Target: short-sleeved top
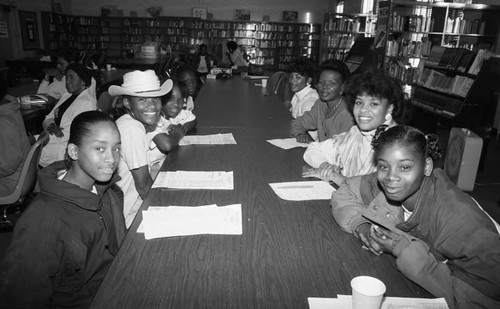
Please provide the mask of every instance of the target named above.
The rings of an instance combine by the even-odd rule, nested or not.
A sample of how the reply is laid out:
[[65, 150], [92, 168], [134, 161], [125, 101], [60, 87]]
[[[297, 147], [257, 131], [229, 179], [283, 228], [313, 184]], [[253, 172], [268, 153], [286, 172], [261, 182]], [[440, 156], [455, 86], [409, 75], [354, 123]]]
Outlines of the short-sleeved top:
[[149, 166], [150, 161], [148, 156], [149, 146], [145, 128], [143, 124], [129, 115], [125, 114], [119, 118], [116, 122], [121, 135], [121, 157], [118, 166], [118, 174], [122, 179], [116, 183], [124, 192], [124, 215], [128, 227], [135, 216], [136, 212], [132, 210], [135, 203], [140, 194], [136, 189], [134, 180], [132, 175], [131, 170], [137, 169], [144, 166]]

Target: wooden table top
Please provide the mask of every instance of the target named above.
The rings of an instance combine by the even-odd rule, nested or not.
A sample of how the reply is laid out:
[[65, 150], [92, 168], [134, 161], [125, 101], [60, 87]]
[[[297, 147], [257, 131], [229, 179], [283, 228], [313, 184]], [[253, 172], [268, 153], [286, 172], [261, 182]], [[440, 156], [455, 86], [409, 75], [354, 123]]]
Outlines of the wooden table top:
[[242, 204], [243, 235], [203, 235], [154, 239], [146, 241], [143, 234], [135, 233], [143, 217], [139, 212], [93, 303], [92, 308], [308, 308], [307, 297], [334, 297], [338, 294], [351, 294], [350, 280], [357, 275], [372, 275], [386, 283], [388, 296], [413, 297], [431, 297], [428, 293], [404, 277], [396, 268], [394, 258], [387, 255], [377, 257], [363, 250], [358, 240], [338, 228], [332, 216], [328, 200], [296, 202], [282, 200], [274, 193], [268, 184], [272, 182], [300, 181], [304, 163], [302, 157], [304, 149], [283, 150], [267, 143], [267, 139], [288, 137], [291, 115], [275, 96], [265, 97], [263, 88], [254, 86], [255, 82], [238, 78], [222, 81], [207, 80], [195, 104], [195, 112], [198, 118], [197, 134], [233, 133], [238, 145], [182, 146], [168, 156], [161, 170], [210, 170], [234, 171], [234, 191], [152, 189], [140, 210], [146, 210], [148, 206], [175, 205]]

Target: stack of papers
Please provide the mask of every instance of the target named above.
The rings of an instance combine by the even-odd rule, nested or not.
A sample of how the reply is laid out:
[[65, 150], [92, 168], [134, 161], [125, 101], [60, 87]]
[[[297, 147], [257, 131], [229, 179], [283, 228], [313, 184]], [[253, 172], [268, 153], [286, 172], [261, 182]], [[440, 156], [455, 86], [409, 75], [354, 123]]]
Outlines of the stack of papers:
[[306, 147], [310, 144], [304, 143], [300, 143], [296, 141], [296, 138], [289, 138], [285, 139], [276, 139], [268, 140], [266, 141], [280, 148], [288, 150], [289, 149], [299, 147]]
[[332, 194], [335, 190], [330, 184], [323, 181], [302, 181], [300, 182], [269, 183], [271, 187], [274, 191], [281, 199], [294, 201], [315, 200], [329, 200], [332, 198]]
[[182, 138], [178, 145], [188, 145], [205, 144], [214, 145], [233, 144], [237, 144], [231, 132], [225, 134], [202, 135], [188, 135]]
[[[409, 298], [389, 297], [385, 297], [381, 305], [381, 309], [405, 309], [409, 308], [414, 309], [447, 309], [449, 308], [444, 298], [425, 299], [423, 298]], [[352, 309], [352, 295], [337, 295], [338, 298], [318, 298], [308, 297], [309, 309], [329, 309], [333, 308], [338, 309]]]
[[148, 210], [142, 212], [143, 220], [137, 231], [139, 233], [144, 233], [147, 240], [156, 238], [205, 234], [217, 234], [242, 235], [242, 223], [241, 204], [235, 204], [221, 207], [216, 205], [198, 206], [193, 207], [187, 206], [178, 206], [160, 207], [150, 206]]
[[189, 189], [200, 189], [223, 190], [234, 190], [233, 177], [233, 172], [215, 171], [167, 171], [167, 172], [159, 172], [151, 188], [166, 188]]

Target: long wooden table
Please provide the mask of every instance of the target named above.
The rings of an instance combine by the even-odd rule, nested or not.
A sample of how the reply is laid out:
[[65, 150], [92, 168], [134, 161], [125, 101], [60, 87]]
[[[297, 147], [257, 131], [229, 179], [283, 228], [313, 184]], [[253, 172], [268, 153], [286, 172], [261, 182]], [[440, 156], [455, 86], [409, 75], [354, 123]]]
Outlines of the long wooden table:
[[242, 204], [243, 235], [239, 236], [229, 235], [204, 235], [155, 239], [146, 241], [143, 234], [135, 233], [143, 217], [138, 214], [93, 303], [92, 308], [308, 308], [307, 297], [334, 297], [338, 294], [351, 294], [350, 280], [357, 275], [373, 275], [386, 283], [388, 296], [415, 297], [430, 297], [428, 293], [405, 278], [396, 268], [394, 258], [387, 255], [377, 257], [361, 249], [360, 243], [352, 235], [342, 232], [334, 221], [328, 201], [293, 202], [282, 200], [273, 192], [268, 183], [287, 181], [300, 181], [303, 165], [303, 149], [282, 150], [266, 142], [267, 139], [288, 137], [289, 132], [290, 114], [276, 96], [264, 96], [264, 89], [238, 77], [225, 81], [208, 80], [202, 89], [195, 106], [198, 122], [197, 134], [226, 133], [232, 132], [238, 144], [218, 146], [183, 146], [169, 155], [161, 170], [213, 170], [234, 171], [234, 191], [152, 189], [140, 210], [145, 210], [151, 205], [173, 205]]

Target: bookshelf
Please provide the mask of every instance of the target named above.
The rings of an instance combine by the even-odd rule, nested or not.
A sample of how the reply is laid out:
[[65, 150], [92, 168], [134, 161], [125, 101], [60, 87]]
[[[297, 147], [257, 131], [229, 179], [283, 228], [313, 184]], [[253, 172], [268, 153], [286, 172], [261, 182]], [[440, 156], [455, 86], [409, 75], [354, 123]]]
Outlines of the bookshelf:
[[208, 45], [210, 52], [221, 55], [224, 50], [224, 44], [229, 40], [235, 40], [250, 57], [250, 61], [253, 65], [265, 67], [271, 70], [285, 70], [289, 61], [298, 56], [307, 56], [318, 62], [321, 36], [321, 25], [316, 24], [242, 21], [204, 20], [186, 17], [163, 17], [153, 18], [131, 17], [105, 17], [77, 16], [47, 12], [42, 12], [43, 28], [45, 47], [49, 49], [56, 49], [64, 47], [69, 47], [96, 53], [105, 53], [110, 58], [119, 58], [130, 57], [139, 51], [142, 44], [153, 41], [170, 52], [184, 53], [189, 54], [197, 51], [197, 45], [204, 43]]
[[498, 50], [498, 34], [500, 30], [500, 20], [494, 17], [500, 13], [500, 5], [468, 4], [459, 3], [398, 0], [391, 0], [388, 37], [386, 44], [383, 67], [393, 76], [410, 85], [415, 84], [423, 72], [423, 66], [419, 65], [421, 61], [428, 58], [433, 46], [441, 46], [451, 48], [458, 48], [476, 52], [481, 49], [487, 49], [493, 51]]
[[345, 58], [357, 38], [362, 37], [373, 37], [375, 34], [376, 22], [377, 20], [376, 15], [368, 14], [341, 14], [333, 12], [326, 12], [323, 27], [322, 53], [321, 60], [332, 59], [345, 60]]

